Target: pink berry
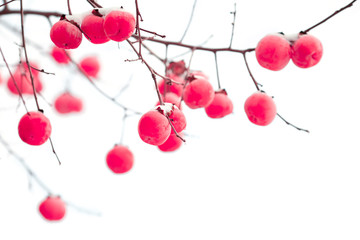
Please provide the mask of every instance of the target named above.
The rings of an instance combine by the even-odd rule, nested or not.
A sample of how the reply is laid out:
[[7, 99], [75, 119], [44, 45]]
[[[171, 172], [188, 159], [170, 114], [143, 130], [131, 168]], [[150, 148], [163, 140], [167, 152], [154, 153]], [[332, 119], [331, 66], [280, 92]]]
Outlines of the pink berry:
[[[164, 152], [172, 152], [180, 148], [183, 142], [180, 138], [175, 135], [177, 134], [171, 134], [167, 140], [162, 144], [158, 146], [159, 150], [163, 151]], [[182, 135], [180, 132], [180, 136]]]
[[276, 108], [276, 106], [272, 98], [266, 94], [262, 92], [256, 92], [246, 99], [244, 107], [247, 116], [249, 120], [253, 123], [257, 125], [264, 126], [269, 125], [274, 119], [277, 113]]
[[79, 64], [80, 66], [87, 75], [91, 77], [95, 77], [96, 78], [100, 70], [100, 64], [98, 58], [93, 56], [83, 58]]
[[82, 33], [78, 27], [74, 24], [66, 20], [60, 20], [52, 26], [50, 33], [50, 37], [53, 42], [57, 47], [65, 49], [73, 49], [77, 48], [81, 44], [82, 38]]
[[49, 120], [45, 115], [40, 112], [27, 112], [20, 120], [18, 126], [18, 132], [21, 139], [26, 143], [30, 145], [41, 145], [47, 141], [50, 136], [52, 128]]
[[283, 69], [287, 65], [290, 60], [291, 54], [291, 49], [289, 41], [279, 34], [274, 35], [268, 35], [261, 39], [257, 46], [255, 50], [257, 60], [260, 65], [265, 68], [270, 70], [277, 71]]
[[146, 143], [157, 146], [163, 144], [167, 139], [170, 135], [171, 131], [171, 127], [166, 117], [161, 111], [156, 109], [157, 110], [152, 110], [144, 114], [140, 119], [138, 125], [138, 132], [141, 139]]
[[300, 35], [298, 39], [295, 42], [292, 47], [292, 60], [295, 65], [302, 68], [308, 68], [313, 66], [317, 64], [320, 60], [323, 54], [323, 48], [321, 43], [318, 39], [311, 35]]
[[61, 64], [66, 64], [70, 62], [70, 60], [67, 54], [70, 54], [69, 51], [65, 52], [66, 50], [59, 48], [55, 46], [53, 46], [51, 53], [51, 54], [55, 61]]
[[110, 170], [117, 174], [119, 174], [127, 172], [132, 168], [134, 161], [134, 157], [132, 153], [126, 146], [120, 145], [116, 145], [114, 148], [109, 151], [106, 157], [106, 161], [108, 166]]
[[135, 17], [131, 13], [121, 10], [115, 10], [107, 14], [104, 20], [104, 25], [103, 25], [105, 33], [111, 40], [119, 42], [126, 40], [131, 36], [134, 31], [135, 27]]
[[86, 38], [91, 42], [95, 44], [102, 44], [107, 42], [111, 40], [105, 35], [103, 24], [104, 26], [104, 18], [101, 17], [93, 14], [91, 14], [86, 16], [83, 20], [81, 24], [81, 28]]
[[79, 112], [82, 110], [83, 106], [82, 100], [81, 99], [76, 97], [69, 93], [63, 93], [57, 97], [54, 103], [54, 106], [57, 112], [61, 114], [65, 114], [73, 112]]
[[212, 102], [205, 109], [206, 114], [211, 118], [222, 118], [227, 115], [231, 114], [233, 110], [233, 105], [225, 90], [220, 90], [222, 91], [217, 91], [215, 92], [215, 96]]
[[187, 84], [183, 92], [183, 99], [185, 103], [189, 108], [194, 109], [203, 107], [207, 107], [211, 102], [213, 99], [215, 95], [213, 88], [209, 81], [200, 78], [191, 81]]
[[65, 215], [66, 211], [66, 207], [65, 204], [61, 198], [57, 196], [48, 196], [39, 206], [39, 211], [43, 217], [47, 220], [52, 221], [58, 221], [62, 219]]

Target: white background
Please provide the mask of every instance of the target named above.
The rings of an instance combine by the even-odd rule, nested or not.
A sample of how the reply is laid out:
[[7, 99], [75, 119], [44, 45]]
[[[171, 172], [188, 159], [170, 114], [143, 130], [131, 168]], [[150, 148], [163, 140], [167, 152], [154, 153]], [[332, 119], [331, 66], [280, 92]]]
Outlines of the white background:
[[[101, 212], [100, 217], [85, 213], [69, 205], [64, 220], [54, 223], [46, 222], [38, 212], [38, 205], [46, 196], [46, 192], [33, 181], [18, 161], [0, 145], [0, 239], [118, 239], [195, 240], [202, 239], [251, 240], [270, 239], [283, 240], [360, 239], [360, 199], [359, 106], [360, 2], [310, 32], [322, 41], [324, 53], [321, 63], [310, 69], [300, 69], [290, 62], [282, 71], [274, 72], [262, 68], [257, 64], [254, 53], [248, 53], [249, 64], [256, 79], [267, 93], [274, 96], [279, 113], [294, 125], [311, 130], [309, 134], [290, 127], [278, 118], [268, 127], [255, 126], [248, 121], [243, 110], [243, 101], [256, 90], [246, 70], [242, 55], [231, 53], [219, 53], [220, 80], [234, 104], [234, 114], [223, 119], [209, 119], [202, 109], [192, 110], [183, 105], [188, 122], [186, 144], [174, 153], [162, 153], [155, 147], [143, 143], [137, 135], [138, 116], [127, 118], [124, 142], [134, 153], [135, 165], [128, 174], [114, 175], [105, 164], [106, 153], [120, 140], [123, 110], [100, 95], [73, 67], [58, 66], [48, 54], [52, 44], [49, 37], [50, 26], [44, 17], [27, 16], [25, 26], [26, 36], [42, 46], [41, 51], [28, 44], [29, 57], [42, 68], [57, 75], [42, 75], [44, 89], [40, 104], [53, 125], [52, 139], [63, 165], [58, 165], [49, 143], [37, 147], [25, 145], [17, 136], [17, 123], [25, 111], [17, 97], [11, 96], [3, 83], [0, 87], [0, 134], [55, 194], [60, 194], [65, 201], [91, 212]], [[265, 34], [281, 31], [291, 35], [312, 26], [349, 2], [337, 0], [212, 1], [198, 0], [192, 25], [183, 43], [199, 45], [212, 36], [205, 46], [212, 47], [228, 47], [230, 42], [232, 15], [235, 1], [237, 12], [233, 47], [239, 49], [253, 48]], [[143, 112], [150, 110], [157, 99], [150, 74], [142, 62], [123, 62], [136, 57], [126, 43], [117, 44], [113, 42], [95, 46], [84, 39], [81, 46], [71, 53], [76, 62], [85, 56], [96, 55], [103, 62], [100, 76], [96, 83], [110, 95], [114, 95], [131, 79], [130, 85], [125, 93], [117, 99], [122, 103]], [[141, 24], [142, 28], [166, 35], [168, 40], [179, 41], [190, 17], [193, 1], [139, 0], [139, 7], [144, 20]], [[63, 89], [66, 81], [70, 82], [72, 92], [84, 100], [85, 108], [83, 112], [65, 117], [56, 113], [46, 102], [52, 102]], [[18, 49], [14, 42], [20, 43], [19, 35], [1, 26], [5, 22], [19, 29], [19, 16], [0, 16], [0, 44], [10, 64], [18, 62]], [[217, 88], [214, 55], [197, 51], [192, 61], [192, 69], [201, 70], [208, 75], [213, 86]], [[34, 1], [25, 1], [26, 8], [67, 13], [66, 1]], [[134, 12], [134, 1], [108, 1], [98, 1], [105, 7], [121, 6]], [[92, 8], [85, 1], [70, 1], [73, 13], [81, 13]], [[161, 73], [164, 67], [144, 50], [144, 58]], [[164, 46], [148, 43], [159, 55], [164, 56]], [[169, 58], [187, 50], [170, 46]], [[29, 110], [36, 110], [33, 98], [25, 97]], [[6, 69], [1, 66], [0, 75], [7, 80]], [[188, 54], [176, 59], [190, 60]], [[19, 2], [13, 2], [11, 7], [18, 6]], [[57, 18], [51, 18], [53, 24]]]

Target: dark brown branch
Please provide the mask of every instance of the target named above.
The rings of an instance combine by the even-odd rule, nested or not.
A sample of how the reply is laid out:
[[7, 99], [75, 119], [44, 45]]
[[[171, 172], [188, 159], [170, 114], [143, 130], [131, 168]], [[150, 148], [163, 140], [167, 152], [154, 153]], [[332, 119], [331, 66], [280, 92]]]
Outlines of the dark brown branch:
[[4, 1], [4, 3], [0, 5], [0, 7], [6, 6], [5, 7], [7, 10], [7, 5], [12, 2], [16, 1], [18, 0], [12, 0], [8, 2]]
[[[57, 12], [48, 12], [40, 11], [28, 10], [24, 10], [23, 13], [23, 15], [36, 15], [43, 16], [47, 18], [50, 18], [52, 16], [56, 17], [60, 17], [65, 14]], [[21, 11], [19, 10], [15, 10], [5, 9], [1, 11], [0, 12], [0, 17], [1, 15], [16, 14], [21, 14]]]
[[336, 11], [332, 14], [323, 20], [309, 28], [303, 31], [300, 32], [304, 34], [305, 34], [309, 32], [309, 31], [322, 24], [336, 15], [348, 8], [352, 6], [357, 0], [354, 0], [348, 4], [344, 7]]

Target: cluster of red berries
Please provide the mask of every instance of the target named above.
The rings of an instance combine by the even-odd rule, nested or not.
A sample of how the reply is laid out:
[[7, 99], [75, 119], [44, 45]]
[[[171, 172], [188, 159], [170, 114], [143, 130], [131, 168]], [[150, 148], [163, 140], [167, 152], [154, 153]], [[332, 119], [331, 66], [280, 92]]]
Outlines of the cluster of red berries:
[[265, 68], [270, 70], [277, 71], [283, 69], [288, 63], [291, 59], [295, 65], [301, 68], [308, 68], [313, 66], [317, 64], [320, 60], [323, 54], [323, 48], [321, 42], [315, 37], [311, 35], [305, 34], [297, 34], [295, 39], [288, 39], [285, 35], [281, 34], [271, 34], [266, 36], [260, 40], [255, 50], [257, 60], [260, 65]]
[[133, 33], [135, 29], [135, 18], [132, 13], [119, 9], [111, 9], [95, 9], [89, 14], [83, 17], [70, 15], [70, 16], [64, 16], [56, 23], [52, 27], [50, 33], [50, 38], [57, 47], [65, 49], [74, 49], [80, 46], [82, 39], [82, 34], [91, 42], [95, 44], [100, 44], [105, 43], [111, 40], [118, 42], [128, 39]]

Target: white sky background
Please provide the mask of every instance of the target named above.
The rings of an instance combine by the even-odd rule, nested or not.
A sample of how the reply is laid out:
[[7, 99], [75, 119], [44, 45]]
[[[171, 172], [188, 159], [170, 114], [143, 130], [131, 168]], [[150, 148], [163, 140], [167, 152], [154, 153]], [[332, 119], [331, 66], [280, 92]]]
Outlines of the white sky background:
[[[105, 164], [105, 155], [120, 138], [122, 110], [96, 92], [88, 82], [72, 68], [59, 66], [52, 61], [47, 52], [52, 44], [49, 37], [49, 25], [45, 18], [30, 16], [26, 18], [26, 36], [44, 46], [43, 52], [28, 46], [29, 56], [48, 72], [55, 72], [57, 76], [43, 75], [44, 97], [51, 102], [62, 90], [66, 79], [70, 80], [72, 92], [84, 99], [85, 109], [83, 113], [66, 117], [59, 115], [40, 98], [40, 104], [52, 123], [53, 129], [52, 138], [63, 165], [59, 167], [48, 142], [40, 147], [27, 146], [17, 137], [17, 123], [25, 111], [16, 97], [10, 96], [3, 83], [0, 87], [0, 133], [52, 191], [62, 196], [65, 200], [83, 208], [102, 213], [101, 217], [91, 216], [69, 206], [63, 222], [47, 223], [38, 213], [38, 205], [47, 194], [28, 176], [20, 164], [0, 146], [0, 239], [120, 239], [193, 240], [204, 239], [249, 240], [272, 239], [282, 240], [359, 239], [360, 203], [360, 154], [358, 148], [360, 130], [359, 95], [359, 28], [360, 6], [358, 1], [354, 6], [310, 32], [322, 41], [324, 53], [321, 63], [310, 69], [300, 69], [291, 63], [282, 71], [274, 72], [262, 68], [257, 64], [254, 53], [248, 53], [248, 61], [255, 78], [264, 85], [263, 89], [275, 98], [278, 112], [293, 124], [310, 130], [310, 134], [298, 131], [277, 118], [267, 127], [256, 126], [248, 121], [243, 110], [243, 101], [256, 90], [247, 72], [241, 54], [223, 53], [218, 54], [221, 82], [234, 104], [234, 114], [223, 119], [209, 119], [203, 110], [190, 110], [184, 104], [184, 111], [188, 120], [186, 144], [175, 153], [162, 153], [155, 147], [143, 143], [137, 135], [138, 117], [127, 118], [124, 142], [135, 154], [135, 165], [128, 174], [114, 175]], [[290, 34], [306, 29], [350, 2], [337, 0], [269, 1], [238, 1], [233, 47], [238, 49], [253, 48], [265, 34], [282, 31]], [[156, 95], [149, 72], [141, 62], [124, 63], [125, 59], [135, 59], [126, 43], [120, 43], [120, 50], [114, 41], [101, 45], [92, 45], [84, 38], [80, 47], [71, 54], [78, 61], [87, 55], [97, 55], [102, 63], [99, 86], [110, 94], [116, 94], [132, 76], [130, 87], [119, 99], [124, 104], [143, 112], [150, 110], [156, 101]], [[199, 0], [191, 27], [184, 42], [196, 45], [213, 36], [206, 47], [227, 47], [230, 41], [232, 16], [228, 13], [234, 10], [234, 0], [212, 1]], [[166, 35], [168, 40], [180, 40], [191, 13], [192, 1], [139, 0], [139, 6], [144, 20], [141, 27]], [[18, 27], [19, 17], [0, 17], [0, 44], [10, 64], [18, 61], [18, 48], [12, 43], [21, 39], [1, 26], [4, 20]], [[205, 71], [213, 86], [217, 86], [214, 59], [210, 53], [196, 52], [192, 64], [193, 69]], [[46, 7], [42, 1], [33, 0], [25, 3], [27, 7], [67, 12], [66, 1], [53, 1]], [[105, 8], [121, 4], [127, 9], [134, 11], [134, 1], [99, 1]], [[85, 1], [71, 1], [72, 13], [79, 13], [92, 8]], [[157, 60], [146, 54], [144, 49], [144, 57], [159, 72], [164, 68]], [[152, 48], [163, 56], [165, 47], [149, 43]], [[175, 56], [185, 50], [177, 48], [169, 48], [169, 56]], [[25, 99], [30, 110], [36, 110], [32, 97]], [[7, 80], [6, 71], [2, 67], [0, 74]]]

